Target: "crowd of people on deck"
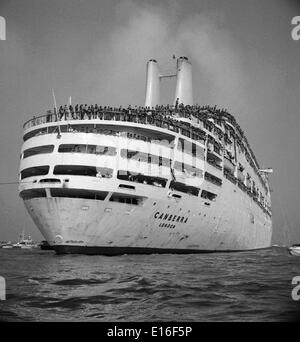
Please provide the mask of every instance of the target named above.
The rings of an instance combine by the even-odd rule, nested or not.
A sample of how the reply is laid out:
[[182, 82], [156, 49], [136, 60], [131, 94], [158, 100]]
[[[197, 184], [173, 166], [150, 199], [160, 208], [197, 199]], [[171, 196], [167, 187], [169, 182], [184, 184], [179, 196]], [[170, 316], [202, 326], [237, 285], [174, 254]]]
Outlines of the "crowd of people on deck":
[[[46, 117], [46, 122], [53, 122], [67, 120], [91, 120], [95, 119], [106, 120], [114, 120], [150, 124], [165, 128], [166, 127], [176, 132], [181, 128], [189, 130], [193, 121], [198, 119], [203, 122], [208, 126], [210, 131], [217, 130], [216, 124], [220, 125], [224, 119], [235, 127], [240, 136], [237, 136], [238, 141], [242, 139], [245, 141], [252, 156], [249, 160], [255, 170], [256, 168], [252, 161], [252, 157], [258, 166], [257, 161], [243, 132], [233, 116], [225, 109], [219, 109], [215, 106], [206, 105], [202, 106], [198, 105], [189, 105], [179, 104], [177, 100], [175, 105], [158, 105], [154, 107], [136, 106], [120, 107], [102, 106], [97, 104], [93, 105], [81, 104], [60, 106], [58, 109], [48, 111]], [[193, 127], [193, 131], [200, 136], [204, 132], [199, 129]], [[186, 122], [178, 121], [179, 117], [188, 119]], [[208, 119], [214, 119], [214, 123]], [[247, 149], [244, 153], [248, 154]], [[227, 137], [225, 133], [225, 142]], [[190, 131], [187, 135], [190, 136]], [[34, 118], [34, 120], [39, 118]]]
[[[103, 106], [97, 104], [93, 105], [81, 104], [60, 106], [58, 109], [54, 108], [54, 111], [47, 111], [46, 122], [53, 122], [67, 120], [91, 120], [95, 119], [106, 120], [114, 119], [116, 120], [133, 122], [156, 125], [162, 127], [168, 127], [177, 132], [180, 127], [189, 128], [190, 124], [189, 120], [193, 121], [198, 119], [206, 124], [210, 131], [218, 129], [214, 124], [220, 125], [224, 118], [236, 128], [242, 138], [249, 147], [248, 142], [242, 130], [235, 120], [234, 116], [229, 113], [226, 109], [219, 109], [215, 106], [206, 105], [202, 106], [198, 105], [189, 105], [179, 104], [178, 99], [174, 105], [156, 105], [155, 107], [135, 106], [119, 107]], [[179, 118], [190, 119], [183, 123], [178, 121]], [[215, 121], [213, 123], [209, 120], [211, 117]], [[255, 159], [254, 155], [251, 156]]]
[[110, 114], [121, 114], [125, 121], [133, 121], [137, 119], [145, 120], [147, 117], [147, 122], [151, 123], [152, 120], [163, 120], [181, 117], [182, 118], [186, 118], [192, 120], [195, 118], [201, 120], [212, 117], [217, 121], [224, 117], [225, 117], [234, 124], [236, 124], [235, 118], [224, 109], [217, 109], [217, 107], [193, 105], [186, 105], [176, 103], [174, 106], [170, 105], [158, 105], [154, 107], [134, 106], [122, 107], [100, 106], [97, 104], [93, 105], [81, 104], [77, 104], [74, 106], [70, 105], [60, 106], [58, 110], [55, 107], [54, 111], [48, 111], [47, 116], [47, 122], [59, 121], [63, 120], [108, 119]]
[[[172, 130], [178, 132], [180, 127], [188, 129], [190, 125], [189, 120], [199, 120], [205, 123], [207, 129], [212, 131], [213, 127], [216, 131], [218, 128], [208, 119], [212, 118], [215, 124], [220, 124], [224, 119], [236, 127], [241, 137], [245, 140], [247, 145], [249, 145], [243, 132], [233, 116], [225, 109], [219, 109], [215, 106], [203, 105], [205, 106], [195, 105], [189, 105], [179, 104], [177, 99], [175, 105], [156, 105], [155, 107], [135, 106], [121, 107], [102, 106], [97, 104], [93, 105], [81, 104], [60, 106], [58, 109], [54, 108], [54, 111], [47, 111], [46, 122], [53, 122], [67, 120], [91, 120], [95, 119], [106, 120], [115, 120], [150, 124], [162, 127], [167, 127]], [[190, 119], [183, 123], [178, 121], [179, 118]], [[224, 137], [226, 142], [227, 135]], [[219, 129], [218, 133], [222, 133]], [[201, 135], [200, 131], [197, 132]]]

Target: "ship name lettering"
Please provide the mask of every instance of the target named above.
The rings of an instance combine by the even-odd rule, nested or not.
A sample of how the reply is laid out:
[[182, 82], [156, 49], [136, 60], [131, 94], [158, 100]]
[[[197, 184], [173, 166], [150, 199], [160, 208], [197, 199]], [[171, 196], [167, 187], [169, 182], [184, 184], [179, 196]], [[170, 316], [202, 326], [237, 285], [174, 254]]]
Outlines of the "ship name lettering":
[[159, 216], [159, 211], [155, 213], [154, 218], [157, 218], [158, 214]]
[[162, 213], [158, 211], [156, 213], [155, 211], [154, 218], [160, 220], [175, 222], [186, 223], [188, 222], [188, 217], [180, 216], [166, 213]]

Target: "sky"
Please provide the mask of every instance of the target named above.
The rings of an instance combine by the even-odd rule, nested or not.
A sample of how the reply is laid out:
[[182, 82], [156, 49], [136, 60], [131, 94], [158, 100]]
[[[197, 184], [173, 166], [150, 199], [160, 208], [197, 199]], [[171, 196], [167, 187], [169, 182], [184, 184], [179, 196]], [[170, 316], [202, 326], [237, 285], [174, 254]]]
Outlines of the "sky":
[[[300, 14], [300, 1], [290, 0], [151, 0], [0, 0], [0, 15], [6, 19], [6, 40], [0, 43], [0, 183], [17, 182], [23, 123], [35, 115], [40, 115], [53, 108], [52, 87], [59, 105], [67, 103], [71, 95], [73, 103], [81, 103], [111, 105], [143, 105], [145, 93], [145, 76], [147, 59], [156, 58], [163, 73], [173, 73], [175, 66], [171, 56], [188, 56], [193, 66], [194, 102], [202, 105], [209, 104], [228, 109], [235, 117], [244, 131], [261, 166], [274, 168], [274, 173], [270, 178], [272, 191], [273, 223], [273, 244], [300, 243], [299, 161], [300, 157], [299, 137], [300, 85], [300, 42], [292, 39], [292, 18]], [[0, 185], [0, 240], [16, 240], [23, 229], [37, 240], [43, 239], [26, 211], [22, 201], [18, 196], [17, 184]], [[174, 81], [167, 80], [163, 82], [162, 103], [173, 103]]]

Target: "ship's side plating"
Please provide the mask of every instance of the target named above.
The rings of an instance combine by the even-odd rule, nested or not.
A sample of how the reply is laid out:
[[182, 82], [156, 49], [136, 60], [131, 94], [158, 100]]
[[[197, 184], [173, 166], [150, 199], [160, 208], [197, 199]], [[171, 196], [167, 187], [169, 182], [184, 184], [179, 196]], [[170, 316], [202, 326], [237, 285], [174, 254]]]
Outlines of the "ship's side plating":
[[[30, 121], [25, 127], [20, 166], [20, 194], [29, 213], [45, 238], [59, 252], [116, 254], [127, 253], [175, 252], [179, 253], [213, 251], [237, 251], [269, 247], [271, 243], [272, 223], [270, 192], [266, 177], [260, 173], [256, 160], [243, 137], [238, 138], [239, 132], [229, 119], [220, 120], [215, 117], [203, 121], [193, 117], [185, 118], [178, 116], [171, 123], [157, 124], [150, 114], [141, 115], [103, 110], [102, 117], [67, 118], [60, 121], [52, 120], [51, 115]], [[177, 64], [183, 74], [177, 80], [175, 104], [193, 100], [184, 90], [191, 86], [190, 67], [184, 68], [187, 59], [181, 59]], [[153, 106], [159, 97], [159, 90], [154, 88], [146, 91], [146, 100]], [[159, 84], [156, 60], [148, 68], [148, 78], [154, 72], [154, 85]], [[185, 87], [177, 82], [185, 82], [189, 85]], [[149, 87], [153, 87], [153, 82], [148, 80]], [[189, 133], [185, 127], [190, 127]]]

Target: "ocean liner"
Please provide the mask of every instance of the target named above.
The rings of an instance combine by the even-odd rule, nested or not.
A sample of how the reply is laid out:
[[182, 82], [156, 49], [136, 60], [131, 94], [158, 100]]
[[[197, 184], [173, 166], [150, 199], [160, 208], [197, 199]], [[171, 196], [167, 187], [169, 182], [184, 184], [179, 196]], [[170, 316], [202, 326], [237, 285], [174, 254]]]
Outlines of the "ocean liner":
[[[129, 253], [189, 253], [254, 250], [269, 247], [271, 243], [272, 229], [271, 201], [267, 170], [261, 169], [244, 133], [234, 118], [227, 110], [193, 104], [192, 66], [187, 57], [179, 57], [174, 75], [161, 75], [156, 59], [148, 61], [146, 69], [146, 93], [144, 106], [113, 107], [96, 105], [65, 105], [25, 122], [19, 174], [19, 195], [23, 199], [28, 212], [44, 237], [57, 253], [76, 253], [114, 255]], [[160, 82], [165, 77], [173, 77], [177, 80], [173, 105], [160, 105]]]

